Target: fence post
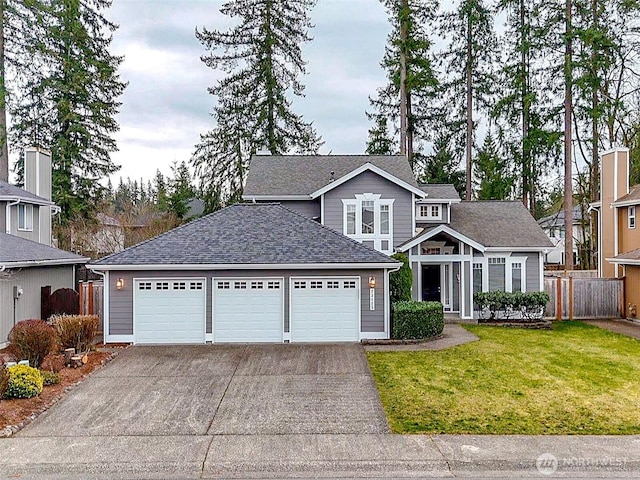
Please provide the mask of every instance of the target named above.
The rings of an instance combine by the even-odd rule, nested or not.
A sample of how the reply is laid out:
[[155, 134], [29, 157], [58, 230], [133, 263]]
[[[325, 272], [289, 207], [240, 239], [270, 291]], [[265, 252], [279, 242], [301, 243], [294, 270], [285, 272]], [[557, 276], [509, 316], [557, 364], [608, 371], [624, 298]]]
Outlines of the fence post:
[[50, 304], [51, 286], [42, 286], [41, 289], [41, 319], [46, 321], [49, 317], [51, 312]]
[[557, 278], [557, 284], [556, 307], [556, 316], [558, 321], [562, 321], [562, 279], [559, 275]]
[[94, 311], [93, 310], [93, 282], [89, 280], [88, 285], [87, 295], [88, 305], [88, 315], [93, 315]]
[[571, 275], [569, 278], [569, 293], [568, 291], [569, 297], [569, 320], [573, 320], [574, 310], [574, 293], [573, 282], [573, 278]]
[[85, 314], [84, 303], [84, 282], [80, 281], [79, 284], [78, 292], [79, 296], [79, 312], [80, 316]]

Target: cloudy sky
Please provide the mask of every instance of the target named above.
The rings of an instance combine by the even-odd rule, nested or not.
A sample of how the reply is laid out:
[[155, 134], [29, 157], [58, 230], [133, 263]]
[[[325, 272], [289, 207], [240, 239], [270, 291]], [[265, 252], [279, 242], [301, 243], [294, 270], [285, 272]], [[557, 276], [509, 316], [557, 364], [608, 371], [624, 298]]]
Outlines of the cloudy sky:
[[[213, 85], [220, 74], [204, 66], [199, 58], [206, 51], [193, 35], [196, 27], [224, 29], [230, 24], [228, 18], [219, 13], [220, 0], [114, 0], [107, 17], [121, 26], [114, 36], [113, 53], [126, 57], [119, 72], [129, 85], [121, 100], [123, 104], [118, 119], [122, 129], [116, 136], [120, 151], [113, 155], [114, 161], [123, 167], [114, 177], [151, 178], [157, 169], [167, 174], [173, 161], [188, 160], [200, 133], [206, 132], [212, 125], [209, 115], [214, 99], [207, 92], [207, 87]], [[384, 73], [379, 66], [389, 29], [385, 12], [378, 0], [320, 0], [310, 15], [315, 26], [311, 34], [315, 39], [304, 47], [304, 55], [308, 63], [308, 74], [302, 79], [306, 86], [306, 97], [295, 101], [294, 108], [308, 121], [312, 121], [326, 142], [321, 153], [363, 153], [369, 125], [365, 115], [369, 96], [385, 82]]]

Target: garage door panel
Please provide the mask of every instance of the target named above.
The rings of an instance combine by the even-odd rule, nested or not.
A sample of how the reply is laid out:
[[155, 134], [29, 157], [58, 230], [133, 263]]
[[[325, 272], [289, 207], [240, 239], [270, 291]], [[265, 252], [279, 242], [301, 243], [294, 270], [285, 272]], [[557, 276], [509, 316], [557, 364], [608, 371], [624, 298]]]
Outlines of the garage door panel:
[[227, 279], [214, 281], [214, 298], [213, 302], [214, 316], [214, 342], [282, 342], [284, 317], [283, 302], [283, 280], [275, 278], [255, 278], [253, 279]]
[[139, 280], [135, 282], [134, 305], [134, 332], [136, 343], [146, 344], [205, 343], [206, 296], [204, 279], [189, 279], [155, 280]]
[[351, 277], [334, 277], [330, 278], [308, 277], [296, 277], [291, 280], [291, 337], [294, 342], [358, 341], [360, 328], [359, 280]]

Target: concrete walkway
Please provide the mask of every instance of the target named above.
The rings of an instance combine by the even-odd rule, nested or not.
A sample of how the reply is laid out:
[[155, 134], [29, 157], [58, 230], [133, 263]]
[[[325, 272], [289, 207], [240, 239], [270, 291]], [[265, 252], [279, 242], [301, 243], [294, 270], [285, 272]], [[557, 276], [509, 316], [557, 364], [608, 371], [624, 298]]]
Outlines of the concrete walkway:
[[631, 321], [620, 319], [614, 319], [610, 320], [590, 320], [583, 322], [592, 325], [617, 333], [638, 339], [640, 340], [640, 323], [636, 323]]
[[406, 344], [378, 345], [374, 344], [365, 346], [366, 351], [402, 351], [441, 350], [468, 343], [479, 340], [478, 337], [457, 324], [445, 324], [442, 335], [437, 339], [415, 344]]

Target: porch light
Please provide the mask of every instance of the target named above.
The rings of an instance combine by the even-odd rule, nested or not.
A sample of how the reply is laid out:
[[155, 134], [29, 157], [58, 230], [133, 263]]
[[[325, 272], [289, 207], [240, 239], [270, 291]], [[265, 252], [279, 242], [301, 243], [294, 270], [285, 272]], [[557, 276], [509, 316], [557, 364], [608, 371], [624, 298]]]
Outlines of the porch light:
[[115, 285], [117, 290], [122, 290], [124, 286], [124, 279], [122, 278], [118, 278]]
[[376, 284], [376, 280], [375, 276], [370, 276], [369, 279], [369, 287], [371, 288], [375, 288]]

